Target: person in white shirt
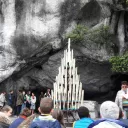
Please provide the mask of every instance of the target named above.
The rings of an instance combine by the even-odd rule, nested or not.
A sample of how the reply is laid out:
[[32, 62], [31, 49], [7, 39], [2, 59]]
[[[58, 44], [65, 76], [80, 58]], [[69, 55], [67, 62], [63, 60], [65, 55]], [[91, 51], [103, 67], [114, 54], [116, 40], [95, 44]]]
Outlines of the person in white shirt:
[[128, 83], [127, 81], [122, 81], [121, 84], [121, 90], [118, 91], [115, 99], [115, 103], [121, 108], [124, 113], [124, 118], [128, 118], [126, 117], [126, 113], [127, 109], [125, 108], [124, 110], [122, 102], [123, 99], [128, 99], [127, 87]]
[[0, 108], [2, 108], [5, 104], [6, 100], [5, 96], [6, 92], [2, 92], [0, 95]]
[[31, 100], [31, 105], [30, 110], [31, 108], [31, 113], [34, 114], [35, 106], [36, 101], [36, 97], [34, 93], [32, 93]]

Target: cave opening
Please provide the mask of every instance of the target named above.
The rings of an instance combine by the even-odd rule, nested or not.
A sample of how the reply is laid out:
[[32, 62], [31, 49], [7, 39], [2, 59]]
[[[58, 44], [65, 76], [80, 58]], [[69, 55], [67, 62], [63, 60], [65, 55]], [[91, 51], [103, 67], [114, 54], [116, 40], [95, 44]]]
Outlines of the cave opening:
[[113, 86], [112, 87], [112, 91], [116, 92], [115, 93], [115, 97], [112, 98], [115, 98], [118, 91], [121, 90], [121, 82], [123, 81], [127, 81], [128, 83], [128, 74], [126, 73], [127, 74], [117, 73], [115, 75], [114, 73], [111, 77], [112, 84]]

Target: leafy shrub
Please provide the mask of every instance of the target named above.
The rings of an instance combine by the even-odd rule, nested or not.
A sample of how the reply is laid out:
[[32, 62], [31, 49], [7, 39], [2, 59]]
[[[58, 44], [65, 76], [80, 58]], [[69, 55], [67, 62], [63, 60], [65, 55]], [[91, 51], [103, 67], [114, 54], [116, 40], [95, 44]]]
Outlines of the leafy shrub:
[[123, 73], [128, 72], [128, 53], [125, 54], [121, 56], [115, 56], [111, 58], [109, 59], [111, 60], [109, 60], [112, 65], [112, 71], [116, 72], [120, 72]]
[[65, 37], [70, 38], [71, 38], [73, 42], [78, 43], [84, 40], [84, 36], [88, 33], [88, 28], [86, 26], [82, 25], [77, 25], [75, 29]]
[[109, 26], [104, 26], [104, 25], [90, 32], [90, 36], [87, 38], [90, 40], [96, 43], [96, 44], [100, 44], [101, 46], [104, 45], [108, 46], [109, 43], [109, 46], [113, 45], [112, 40], [112, 36], [109, 31]]
[[71, 38], [74, 43], [82, 43], [80, 42], [88, 43], [92, 42], [95, 43], [99, 46], [105, 45], [107, 47], [111, 47], [113, 45], [112, 40], [112, 36], [109, 31], [109, 26], [105, 26], [103, 25], [98, 28], [97, 28], [93, 30], [87, 28], [86, 26], [82, 25], [77, 25], [75, 29], [65, 37], [70, 38]]

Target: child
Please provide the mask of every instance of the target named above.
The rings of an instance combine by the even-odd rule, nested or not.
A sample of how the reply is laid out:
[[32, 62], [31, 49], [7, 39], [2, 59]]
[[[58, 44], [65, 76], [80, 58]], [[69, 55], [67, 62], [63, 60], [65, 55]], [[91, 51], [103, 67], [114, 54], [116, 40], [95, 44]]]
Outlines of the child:
[[90, 117], [89, 119], [89, 112], [88, 108], [87, 108], [83, 106], [78, 109], [78, 113], [80, 120], [74, 122], [73, 127], [74, 128], [88, 128], [89, 125], [94, 122]]
[[51, 114], [53, 118], [57, 119], [60, 123], [62, 128], [66, 128], [64, 124], [64, 116], [62, 111], [58, 109], [54, 109]]
[[30, 124], [30, 128], [61, 128], [61, 126], [59, 122], [50, 115], [51, 112], [53, 108], [53, 102], [51, 98], [47, 97], [46, 97], [42, 99], [40, 105], [40, 111], [41, 115], [33, 120], [34, 121]]

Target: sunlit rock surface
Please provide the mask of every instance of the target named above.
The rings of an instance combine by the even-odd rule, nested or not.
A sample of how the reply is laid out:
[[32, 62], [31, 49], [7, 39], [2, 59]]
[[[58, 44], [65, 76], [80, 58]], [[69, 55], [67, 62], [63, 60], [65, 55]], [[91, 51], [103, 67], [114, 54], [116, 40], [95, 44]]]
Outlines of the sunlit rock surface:
[[[58, 72], [58, 68], [60, 65], [60, 61], [63, 56], [63, 51], [66, 47], [66, 42], [65, 38], [67, 34], [73, 30], [77, 24], [83, 24], [87, 26], [91, 29], [95, 29], [95, 28], [100, 26], [100, 24], [105, 24], [109, 25], [109, 20], [111, 16], [111, 10], [110, 6], [113, 4], [112, 0], [53, 0], [7, 0], [5, 1], [1, 0], [0, 3], [1, 8], [0, 13], [0, 54], [0, 73], [1, 89], [5, 89], [8, 91], [11, 89], [18, 90], [16, 89], [22, 88], [34, 90], [39, 89], [46, 89], [47, 87], [52, 88], [56, 76]], [[112, 74], [110, 65], [107, 60], [114, 55], [114, 51], [108, 52], [106, 48], [102, 46], [100, 47], [92, 42], [87, 45], [86, 41], [78, 45], [72, 43], [71, 46], [74, 50], [76, 61], [76, 65], [78, 68], [78, 72], [80, 76], [81, 81], [85, 90], [85, 99], [93, 99], [98, 100], [100, 94], [102, 100], [113, 97], [115, 94], [111, 88], [114, 88], [111, 82], [110, 77]], [[123, 31], [122, 24], [122, 19], [119, 23], [118, 38], [119, 44], [120, 52], [122, 52], [125, 45], [124, 42], [124, 37], [121, 36]]]

